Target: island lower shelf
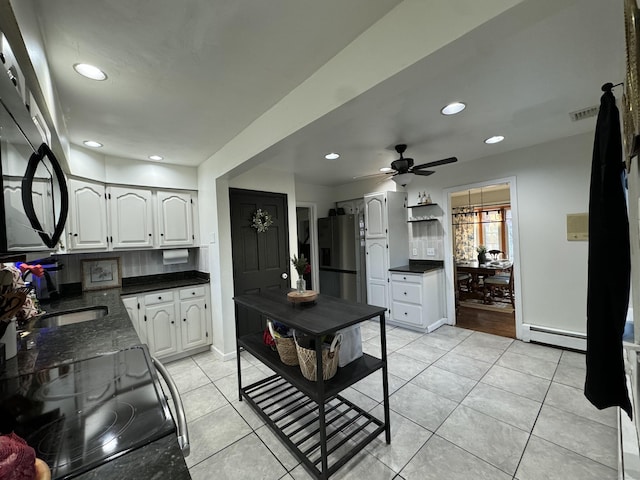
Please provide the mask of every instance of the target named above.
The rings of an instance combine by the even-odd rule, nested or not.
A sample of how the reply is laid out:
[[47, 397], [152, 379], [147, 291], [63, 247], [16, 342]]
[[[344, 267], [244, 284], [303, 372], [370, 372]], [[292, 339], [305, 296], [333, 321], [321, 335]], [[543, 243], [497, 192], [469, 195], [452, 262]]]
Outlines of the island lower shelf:
[[288, 366], [282, 363], [277, 352], [272, 350], [263, 343], [260, 333], [244, 336], [238, 339], [238, 343], [262, 362], [299, 389], [316, 402], [324, 401], [333, 397], [343, 390], [354, 384], [382, 367], [382, 360], [366, 354], [343, 367], [338, 368], [336, 375], [332, 378], [323, 382], [324, 387], [322, 392], [319, 391], [317, 382], [307, 380], [302, 374], [299, 366]]
[[[341, 396], [337, 395], [324, 403], [324, 415], [321, 415], [318, 403], [306, 395], [297, 387], [277, 374], [241, 389], [242, 396], [266, 422], [281, 439], [317, 478], [328, 478], [386, 429], [385, 423]], [[322, 445], [326, 444], [326, 471], [323, 465]]]

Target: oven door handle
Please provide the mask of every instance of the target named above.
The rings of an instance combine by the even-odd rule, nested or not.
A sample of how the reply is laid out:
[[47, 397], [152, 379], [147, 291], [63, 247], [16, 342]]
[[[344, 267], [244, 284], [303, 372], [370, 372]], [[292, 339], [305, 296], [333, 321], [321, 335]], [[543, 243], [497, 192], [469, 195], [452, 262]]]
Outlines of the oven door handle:
[[177, 419], [178, 439], [178, 443], [184, 457], [188, 456], [190, 452], [190, 447], [187, 424], [185, 411], [179, 392], [175, 383], [167, 369], [158, 359], [153, 356], [151, 356], [153, 363], [165, 381], [170, 391], [174, 403]]

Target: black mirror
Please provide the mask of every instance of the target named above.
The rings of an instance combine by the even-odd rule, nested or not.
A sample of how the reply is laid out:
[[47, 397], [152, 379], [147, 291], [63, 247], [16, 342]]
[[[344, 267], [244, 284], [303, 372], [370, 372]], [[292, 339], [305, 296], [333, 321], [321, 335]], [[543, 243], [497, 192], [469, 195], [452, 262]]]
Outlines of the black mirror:
[[[46, 144], [42, 143], [37, 152], [33, 153], [30, 157], [26, 171], [22, 181], [22, 200], [25, 213], [32, 227], [38, 234], [46, 246], [54, 249], [62, 234], [68, 213], [68, 191], [63, 171], [54, 154]], [[38, 218], [34, 207], [32, 194], [34, 182], [46, 183], [52, 199], [48, 204], [48, 209], [42, 214], [43, 218]]]

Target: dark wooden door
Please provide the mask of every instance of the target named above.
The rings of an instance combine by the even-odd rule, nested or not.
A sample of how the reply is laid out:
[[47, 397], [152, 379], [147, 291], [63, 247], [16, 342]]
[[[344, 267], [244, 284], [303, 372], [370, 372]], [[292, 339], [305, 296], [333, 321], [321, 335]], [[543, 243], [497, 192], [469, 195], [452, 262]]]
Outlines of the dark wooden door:
[[[270, 289], [285, 289], [290, 287], [290, 272], [287, 196], [283, 194], [237, 189], [230, 189], [232, 251], [234, 286], [234, 295], [257, 293]], [[257, 314], [242, 307], [236, 307], [240, 335], [264, 330], [266, 320]], [[269, 213], [273, 222], [266, 231], [260, 232], [252, 226], [253, 217], [258, 209]]]

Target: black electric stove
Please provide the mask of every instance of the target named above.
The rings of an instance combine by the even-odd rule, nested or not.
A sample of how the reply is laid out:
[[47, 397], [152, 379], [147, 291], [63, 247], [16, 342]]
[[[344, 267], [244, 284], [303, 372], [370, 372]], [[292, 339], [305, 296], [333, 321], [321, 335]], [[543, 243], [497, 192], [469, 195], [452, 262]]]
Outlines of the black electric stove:
[[112, 459], [167, 435], [174, 433], [176, 429], [146, 346], [142, 345], [128, 349], [0, 381], [0, 429], [4, 434], [13, 430], [35, 449], [36, 455], [51, 467], [53, 478], [71, 478]]

